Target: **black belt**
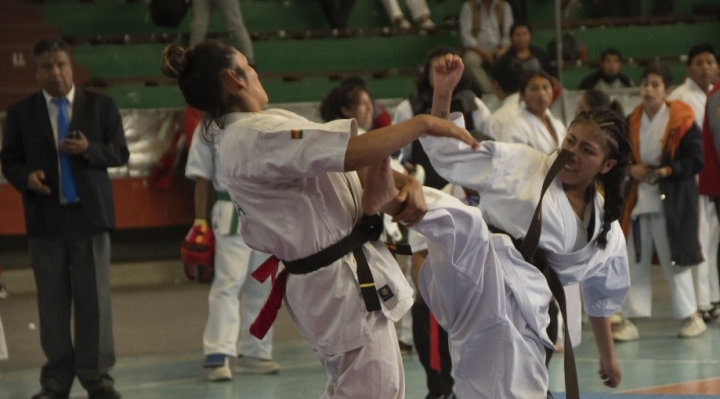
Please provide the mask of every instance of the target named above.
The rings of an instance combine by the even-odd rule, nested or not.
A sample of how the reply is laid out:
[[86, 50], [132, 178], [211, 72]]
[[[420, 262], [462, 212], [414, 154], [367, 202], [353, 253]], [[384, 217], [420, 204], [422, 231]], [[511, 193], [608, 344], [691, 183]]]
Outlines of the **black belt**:
[[564, 288], [557, 275], [548, 264], [546, 254], [538, 248], [542, 225], [541, 221], [542, 203], [546, 190], [563, 167], [570, 161], [574, 154], [566, 150], [561, 150], [547, 174], [543, 184], [541, 194], [530, 225], [523, 240], [517, 239], [502, 230], [492, 226], [488, 226], [491, 232], [509, 235], [514, 245], [522, 255], [525, 261], [533, 265], [541, 271], [547, 280], [549, 287], [559, 306], [562, 315], [565, 321], [564, 326], [565, 351], [564, 351], [566, 399], [579, 399], [579, 387], [574, 353], [567, 326], [567, 307]]
[[367, 311], [381, 310], [381, 306], [371, 271], [362, 247], [366, 242], [378, 240], [383, 230], [383, 221], [381, 215], [366, 216], [355, 226], [350, 234], [336, 243], [313, 255], [293, 261], [282, 261], [289, 274], [307, 274], [330, 265], [351, 252], [357, 261], [357, 276]]

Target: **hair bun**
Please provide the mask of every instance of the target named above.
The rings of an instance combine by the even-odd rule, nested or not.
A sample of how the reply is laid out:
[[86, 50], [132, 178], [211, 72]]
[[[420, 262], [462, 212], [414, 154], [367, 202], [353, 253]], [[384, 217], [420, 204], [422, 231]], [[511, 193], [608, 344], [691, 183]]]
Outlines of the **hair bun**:
[[161, 69], [163, 74], [173, 79], [179, 79], [183, 77], [187, 68], [187, 51], [178, 44], [172, 44], [165, 48], [162, 54], [162, 60]]

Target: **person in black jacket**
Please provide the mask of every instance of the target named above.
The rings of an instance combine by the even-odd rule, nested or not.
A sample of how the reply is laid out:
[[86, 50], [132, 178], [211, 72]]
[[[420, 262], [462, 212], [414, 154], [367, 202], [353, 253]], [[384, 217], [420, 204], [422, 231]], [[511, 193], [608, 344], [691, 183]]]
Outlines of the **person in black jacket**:
[[552, 67], [547, 53], [540, 48], [531, 44], [532, 38], [532, 28], [528, 22], [516, 22], [510, 29], [511, 47], [503, 57], [513, 58], [518, 60], [522, 67], [524, 73], [526, 73], [541, 69], [553, 76], [557, 76], [557, 71]]
[[597, 71], [585, 77], [581, 82], [579, 88], [580, 90], [595, 89], [603, 90], [630, 87], [634, 86], [633, 81], [626, 75], [620, 72], [622, 59], [621, 53], [617, 49], [611, 48], [606, 48], [601, 54], [599, 67]]
[[[125, 164], [129, 156], [119, 111], [111, 98], [75, 87], [68, 45], [59, 39], [46, 39], [36, 44], [33, 49], [37, 78], [42, 90], [10, 106], [7, 111], [7, 127], [0, 152], [3, 175], [22, 194], [31, 260], [36, 283], [42, 348], [47, 360], [41, 371], [40, 381], [42, 389], [33, 399], [67, 399], [75, 376], [89, 393], [89, 399], [118, 399], [120, 395], [114, 388], [114, 382], [108, 373], [115, 361], [111, 316], [109, 270], [110, 256], [109, 231], [115, 227], [112, 186], [105, 168]], [[74, 313], [74, 338], [71, 333], [71, 313]]]

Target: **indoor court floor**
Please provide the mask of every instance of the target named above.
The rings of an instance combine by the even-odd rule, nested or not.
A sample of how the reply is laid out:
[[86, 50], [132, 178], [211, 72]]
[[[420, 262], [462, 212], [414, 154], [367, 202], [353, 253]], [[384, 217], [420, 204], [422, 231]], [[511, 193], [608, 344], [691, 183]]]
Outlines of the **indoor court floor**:
[[[207, 285], [199, 285], [179, 280], [174, 284], [113, 289], [113, 305], [117, 362], [112, 374], [116, 380], [116, 386], [125, 399], [256, 398], [280, 399], [297, 398], [319, 398], [324, 389], [325, 377], [322, 368], [307, 344], [301, 339], [286, 313], [282, 311], [276, 324], [274, 356], [281, 366], [280, 374], [259, 376], [237, 375], [232, 382], [208, 383], [203, 367], [201, 338], [206, 315]], [[636, 399], [663, 398], [720, 397], [720, 326], [714, 322], [702, 336], [692, 339], [676, 338], [680, 323], [671, 319], [666, 285], [659, 273], [654, 273], [656, 318], [639, 323], [641, 340], [629, 343], [617, 344], [616, 349], [623, 374], [622, 386], [616, 390], [604, 387], [597, 376], [598, 360], [590, 329], [583, 330], [583, 343], [575, 350], [583, 399], [631, 398]], [[37, 313], [34, 294], [21, 294], [0, 302], [0, 315], [4, 325], [11, 359], [0, 362], [0, 399], [27, 399], [38, 390], [39, 369], [43, 361], [37, 329]], [[422, 369], [415, 355], [404, 357], [407, 399], [423, 399], [426, 393]], [[563, 398], [562, 356], [557, 354], [551, 362], [551, 388], [557, 398]], [[86, 394], [76, 381], [70, 398], [87, 398]]]

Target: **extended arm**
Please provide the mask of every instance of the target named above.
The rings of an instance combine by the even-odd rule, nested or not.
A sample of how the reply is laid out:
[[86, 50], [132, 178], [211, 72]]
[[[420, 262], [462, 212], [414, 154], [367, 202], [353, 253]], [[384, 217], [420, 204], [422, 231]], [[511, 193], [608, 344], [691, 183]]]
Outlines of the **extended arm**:
[[598, 373], [606, 386], [614, 388], [620, 385], [622, 377], [620, 369], [614, 350], [614, 345], [610, 321], [609, 317], [589, 317], [600, 357], [600, 366]]

